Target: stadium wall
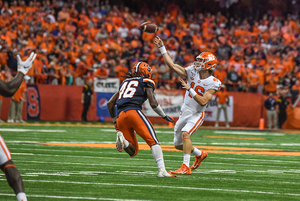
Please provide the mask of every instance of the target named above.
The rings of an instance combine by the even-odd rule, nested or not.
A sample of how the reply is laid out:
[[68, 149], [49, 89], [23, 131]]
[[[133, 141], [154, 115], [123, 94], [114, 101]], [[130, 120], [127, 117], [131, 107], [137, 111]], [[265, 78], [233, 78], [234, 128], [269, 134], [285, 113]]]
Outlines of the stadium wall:
[[[31, 85], [28, 85], [27, 98], [27, 103], [23, 103], [23, 119], [49, 121], [81, 121], [81, 114], [84, 106], [81, 103], [81, 99], [82, 87], [76, 86]], [[260, 118], [263, 117], [265, 120], [265, 127], [267, 126], [266, 115], [266, 111], [264, 107], [264, 102], [267, 97], [259, 94], [251, 93], [246, 93], [230, 92], [229, 95], [231, 97], [232, 111], [232, 120], [229, 116], [231, 126], [254, 127], [258, 127]], [[168, 107], [169, 103], [168, 100], [172, 100], [172, 105], [181, 104], [180, 101], [175, 101], [176, 97], [181, 97], [183, 101], [184, 90], [176, 90], [172, 91], [162, 90], [156, 90], [156, 92], [159, 96], [161, 100], [160, 104], [163, 104], [163, 108]], [[94, 98], [87, 116], [89, 121], [99, 121], [101, 118], [96, 116], [97, 105], [96, 100], [96, 94], [94, 94]], [[210, 102], [206, 115], [209, 118], [205, 120], [203, 125], [214, 125], [214, 117], [210, 116], [217, 107], [215, 101]], [[3, 101], [1, 113], [1, 119], [7, 120], [9, 111], [10, 98], [4, 98]], [[293, 121], [298, 122], [292, 116], [297, 116], [300, 112], [297, 110], [293, 111], [289, 111], [290, 117], [292, 123], [287, 124], [289, 128], [293, 128]], [[148, 117], [154, 123], [169, 123], [159, 117]], [[112, 118], [106, 117], [101, 119], [110, 122]], [[222, 121], [218, 124], [225, 125]]]

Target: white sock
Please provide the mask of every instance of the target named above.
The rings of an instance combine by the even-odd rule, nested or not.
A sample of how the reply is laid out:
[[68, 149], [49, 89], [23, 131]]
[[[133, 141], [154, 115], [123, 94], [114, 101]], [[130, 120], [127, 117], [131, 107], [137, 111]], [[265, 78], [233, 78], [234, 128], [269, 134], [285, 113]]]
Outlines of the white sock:
[[165, 166], [163, 156], [162, 150], [160, 145], [158, 144], [156, 144], [152, 146], [151, 147], [153, 157], [157, 164], [159, 171], [165, 170]]
[[202, 154], [202, 151], [198, 149], [195, 147], [194, 148], [194, 149], [192, 153], [193, 154], [196, 156], [198, 156]]
[[190, 161], [190, 154], [184, 154], [184, 158], [183, 163], [189, 167]]
[[129, 142], [125, 139], [124, 144], [124, 148], [127, 148], [129, 146]]
[[27, 198], [25, 193], [23, 192], [21, 192], [16, 195], [18, 201], [27, 201]]

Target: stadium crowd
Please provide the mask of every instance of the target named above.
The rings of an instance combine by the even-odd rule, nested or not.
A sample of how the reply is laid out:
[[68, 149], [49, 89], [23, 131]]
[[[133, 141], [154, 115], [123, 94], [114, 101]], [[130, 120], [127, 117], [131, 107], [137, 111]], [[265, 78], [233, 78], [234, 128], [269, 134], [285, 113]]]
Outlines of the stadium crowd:
[[1, 73], [5, 80], [9, 80], [17, 72], [13, 67], [18, 53], [22, 58], [28, 56], [31, 51], [35, 51], [38, 55], [33, 67], [29, 72], [30, 83], [45, 84], [78, 85], [82, 86], [88, 78], [98, 77], [99, 78], [116, 77], [123, 81], [122, 77], [136, 61], [144, 61], [150, 64], [153, 69], [153, 78], [159, 88], [175, 89], [181, 87], [177, 75], [171, 71], [164, 63], [158, 49], [154, 47], [153, 42], [155, 35], [142, 32], [139, 27], [145, 21], [150, 21], [158, 25], [160, 29], [156, 34], [165, 41], [169, 54], [176, 63], [185, 66], [194, 61], [196, 55], [203, 51], [213, 52], [219, 60], [219, 64], [213, 75], [226, 85], [227, 91], [238, 91], [260, 93], [274, 93], [280, 88], [286, 89], [288, 93], [294, 97], [300, 91], [300, 54], [299, 50], [300, 40], [300, 21], [297, 15], [269, 13], [255, 20], [251, 17], [235, 18], [222, 14], [221, 9], [215, 13], [205, 12], [188, 13], [183, 11], [177, 4], [169, 4], [159, 11], [150, 11], [145, 7], [138, 11], [134, 11], [123, 5], [114, 5], [108, 0], [103, 1], [81, 0], [68, 1], [56, 0], [30, 1], [26, 4], [24, 0], [0, 1], [0, 57]]

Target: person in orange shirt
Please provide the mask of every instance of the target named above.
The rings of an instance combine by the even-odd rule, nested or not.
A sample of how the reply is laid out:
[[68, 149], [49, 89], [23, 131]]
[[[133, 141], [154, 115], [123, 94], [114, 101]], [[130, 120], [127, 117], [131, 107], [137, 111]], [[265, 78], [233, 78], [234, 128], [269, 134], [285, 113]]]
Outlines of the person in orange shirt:
[[291, 102], [294, 103], [297, 98], [298, 94], [299, 96], [300, 90], [300, 81], [298, 80], [296, 80], [295, 84], [292, 86], [291, 91], [292, 96], [291, 98]]
[[215, 77], [220, 80], [221, 83], [225, 83], [227, 74], [225, 70], [223, 70], [222, 64], [218, 64], [216, 69], [213, 74], [214, 76]]
[[272, 93], [276, 93], [277, 89], [278, 80], [278, 76], [275, 75], [275, 70], [273, 69], [270, 70], [271, 75], [267, 76], [266, 78], [265, 87], [265, 91], [267, 94]]
[[128, 67], [126, 65], [126, 60], [121, 59], [123, 60], [120, 61], [120, 65], [119, 65], [114, 68], [115, 76], [115, 77], [120, 79], [120, 83], [122, 83], [125, 78], [122, 76], [126, 76], [125, 75], [128, 71]]
[[100, 79], [108, 78], [108, 74], [109, 76], [107, 69], [106, 70], [105, 65], [98, 64], [97, 67], [98, 65], [98, 67], [95, 73], [94, 72], [95, 77], [99, 78]]
[[254, 67], [253, 66], [252, 71], [251, 73], [250, 71], [247, 77], [248, 85], [249, 89], [248, 87], [248, 92], [252, 93], [256, 93], [257, 91], [258, 86], [260, 82], [259, 74], [256, 71], [256, 67]]
[[75, 84], [78, 86], [83, 86], [85, 84], [85, 80], [87, 71], [93, 71], [93, 69], [92, 68], [87, 66], [85, 62], [86, 58], [86, 56], [82, 56], [81, 59], [76, 59], [75, 64], [76, 62], [76, 69], [74, 74]]
[[23, 100], [24, 102], [25, 100], [25, 93], [27, 89], [27, 86], [25, 82], [25, 77], [24, 75], [24, 79], [19, 88], [12, 97], [10, 104], [10, 108], [9, 112], [8, 123], [14, 123], [12, 122], [19, 123], [24, 123], [24, 122], [21, 117], [22, 113]]
[[221, 110], [225, 111], [224, 112], [225, 122], [226, 127], [230, 127], [228, 121], [227, 109], [227, 105], [229, 102], [229, 97], [228, 93], [225, 89], [225, 85], [222, 85], [221, 88], [221, 90], [216, 92], [215, 95], [215, 100], [217, 103], [217, 107], [218, 107], [216, 119], [215, 123], [215, 127], [218, 127], [219, 125], [219, 119]]
[[18, 123], [25, 123], [25, 122], [22, 118], [23, 103], [26, 102], [26, 98], [27, 84], [30, 79], [30, 77], [25, 75], [24, 78], [24, 80], [20, 87], [22, 92], [21, 101], [20, 101], [18, 110], [16, 112], [16, 118], [15, 122]]
[[265, 73], [264, 68], [261, 64], [256, 71], [259, 76], [260, 84], [259, 82], [258, 88], [257, 90], [259, 94], [263, 94], [265, 79]]

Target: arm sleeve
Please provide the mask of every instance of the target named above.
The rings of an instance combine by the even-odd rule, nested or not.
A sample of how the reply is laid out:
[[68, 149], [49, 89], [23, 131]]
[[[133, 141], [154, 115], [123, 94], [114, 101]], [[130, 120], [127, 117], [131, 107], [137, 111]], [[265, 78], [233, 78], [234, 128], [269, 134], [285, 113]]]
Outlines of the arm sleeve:
[[221, 80], [216, 79], [218, 78], [213, 78], [213, 82], [214, 81], [211, 87], [209, 88], [216, 90], [216, 91], [220, 91], [221, 85], [222, 85], [220, 81]]
[[187, 76], [187, 78], [192, 77], [192, 73], [191, 73], [194, 69], [192, 65], [189, 66], [185, 68], [185, 69]]

